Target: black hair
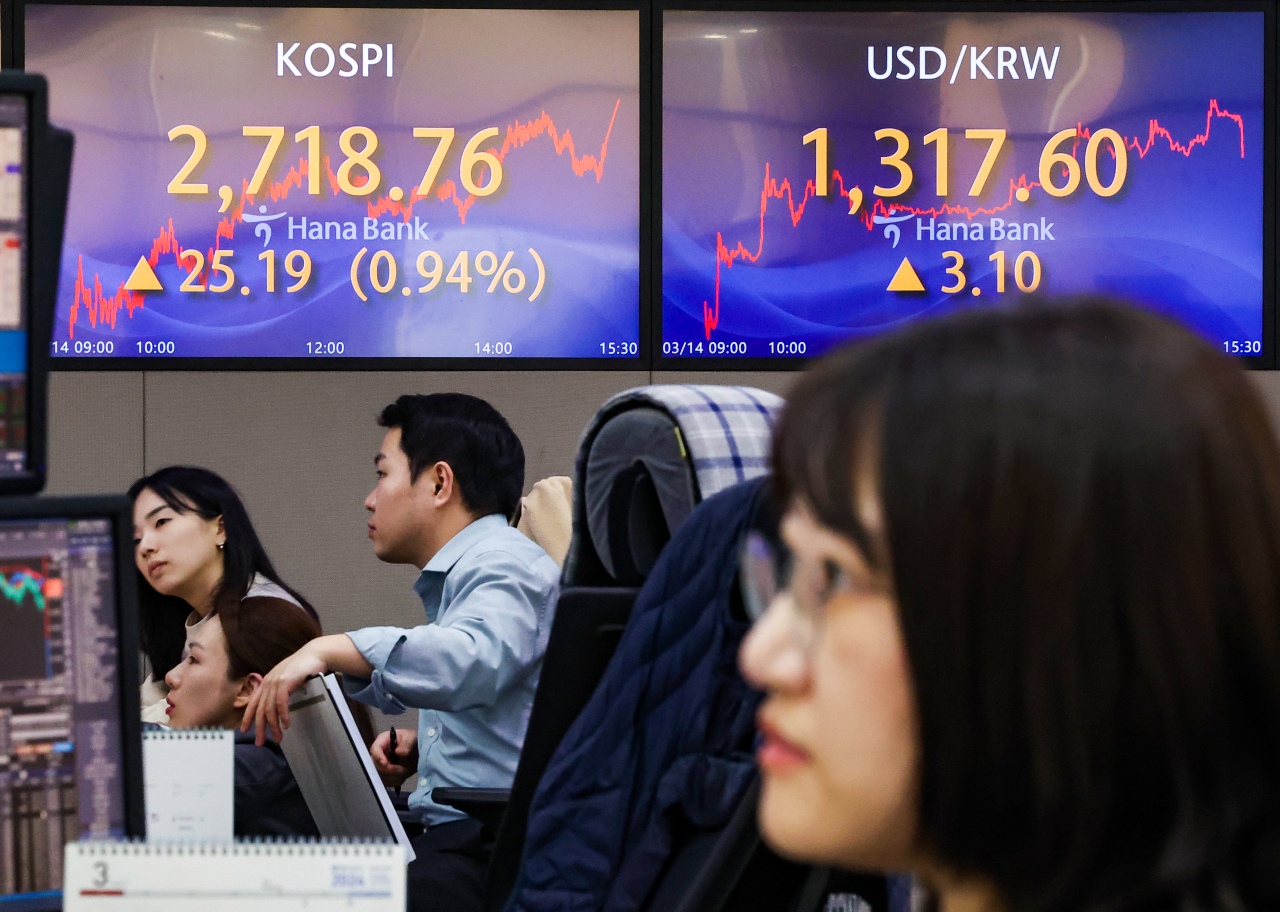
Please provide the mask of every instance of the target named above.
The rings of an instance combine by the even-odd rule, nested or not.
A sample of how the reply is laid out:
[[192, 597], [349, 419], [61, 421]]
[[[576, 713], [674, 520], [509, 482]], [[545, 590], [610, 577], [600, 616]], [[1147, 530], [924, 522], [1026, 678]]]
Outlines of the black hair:
[[[920, 849], [948, 870], [994, 881], [1006, 907], [1017, 912], [1274, 908], [1280, 900], [1280, 458], [1263, 403], [1240, 367], [1206, 342], [1147, 313], [1096, 299], [961, 314], [832, 354], [799, 380], [792, 392], [775, 444], [776, 489], [782, 504], [800, 499], [828, 526], [848, 536], [891, 577], [913, 679], [921, 744], [918, 804]], [[874, 471], [886, 526], [880, 542], [858, 521], [854, 478]]]
[[[169, 466], [139, 479], [130, 486], [127, 494], [134, 502], [143, 490], [151, 490], [177, 513], [193, 513], [208, 521], [222, 516], [226, 537], [223, 553], [223, 577], [213, 597], [214, 610], [228, 600], [244, 598], [256, 574], [261, 574], [293, 596], [313, 618], [318, 618], [314, 608], [298, 593], [283, 582], [259, 541], [242, 501], [232, 486], [220, 476], [205, 468], [190, 466]], [[165, 595], [155, 590], [141, 573], [135, 570], [138, 574], [141, 644], [157, 681], [181, 661], [186, 636], [185, 621], [193, 607], [177, 596]]]
[[295, 653], [310, 641], [322, 635], [318, 620], [291, 602], [277, 597], [260, 596], [227, 601], [220, 607], [218, 613], [226, 643], [228, 659], [227, 677], [231, 680], [241, 679], [252, 673], [266, 675], [278, 664]]
[[485, 400], [461, 393], [439, 393], [427, 395], [403, 395], [382, 410], [378, 418], [379, 426], [401, 430], [400, 446], [408, 459], [412, 481], [416, 482], [423, 471], [439, 461], [450, 465], [464, 506], [476, 517], [497, 513], [510, 519], [514, 514], [523, 491], [525, 460], [522, 444], [504, 417]]

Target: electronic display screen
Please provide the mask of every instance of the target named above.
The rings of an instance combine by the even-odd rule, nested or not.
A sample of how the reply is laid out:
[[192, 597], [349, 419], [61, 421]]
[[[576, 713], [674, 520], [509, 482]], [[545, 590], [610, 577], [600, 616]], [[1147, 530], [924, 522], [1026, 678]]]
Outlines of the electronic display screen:
[[813, 357], [844, 340], [884, 332], [923, 317], [1041, 295], [1101, 293], [1172, 315], [1233, 355], [1270, 354], [1263, 326], [1269, 247], [1264, 241], [1266, 20], [1264, 12], [715, 12], [667, 10], [662, 25], [662, 357]]
[[24, 94], [0, 94], [0, 477], [15, 477], [28, 471], [26, 421], [27, 382], [26, 267], [28, 220], [27, 155], [30, 101]]
[[50, 120], [76, 133], [76, 150], [52, 346], [55, 359], [280, 358], [635, 358], [639, 356], [639, 14], [637, 10], [315, 9], [26, 5], [25, 68], [49, 79]]
[[105, 518], [0, 520], [0, 693], [0, 895], [0, 908], [17, 899], [53, 896], [62, 888], [63, 845], [81, 839], [126, 837], [125, 767], [120, 720], [121, 694], [113, 522]]

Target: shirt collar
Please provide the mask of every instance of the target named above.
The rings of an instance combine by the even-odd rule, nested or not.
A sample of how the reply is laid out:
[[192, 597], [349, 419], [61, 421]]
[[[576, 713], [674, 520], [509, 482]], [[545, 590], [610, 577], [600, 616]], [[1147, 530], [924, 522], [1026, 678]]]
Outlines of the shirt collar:
[[422, 573], [432, 573], [447, 574], [462, 556], [473, 546], [509, 524], [506, 518], [500, 514], [495, 513], [475, 520], [458, 532], [434, 555], [423, 569]]

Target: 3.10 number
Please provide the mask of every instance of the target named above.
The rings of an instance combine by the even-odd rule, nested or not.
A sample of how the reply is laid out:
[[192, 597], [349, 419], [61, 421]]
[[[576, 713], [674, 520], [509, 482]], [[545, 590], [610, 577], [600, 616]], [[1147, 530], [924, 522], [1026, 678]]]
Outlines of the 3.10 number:
[[[1024, 251], [1016, 258], [1013, 272], [1016, 285], [1020, 291], [1027, 293], [1037, 291], [1042, 277], [1042, 267], [1036, 254], [1031, 251]], [[941, 287], [942, 293], [953, 294], [961, 291], [967, 286], [967, 279], [964, 273], [965, 258], [959, 251], [944, 251], [943, 257], [952, 260], [952, 265], [946, 268], [946, 273], [954, 277], [955, 283]], [[988, 257], [989, 261], [996, 263], [996, 291], [1003, 294], [1006, 290], [1006, 252], [998, 250]]]

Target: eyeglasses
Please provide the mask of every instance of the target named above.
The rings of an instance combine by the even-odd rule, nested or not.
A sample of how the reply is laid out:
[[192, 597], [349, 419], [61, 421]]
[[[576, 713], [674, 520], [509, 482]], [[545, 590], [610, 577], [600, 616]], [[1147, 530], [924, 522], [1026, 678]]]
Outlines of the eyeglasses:
[[744, 541], [741, 556], [741, 576], [744, 605], [752, 623], [758, 622], [776, 602], [785, 611], [793, 641], [807, 656], [811, 656], [818, 636], [821, 605], [803, 604], [796, 597], [793, 585], [794, 558], [790, 550], [782, 543], [775, 544], [761, 532], [750, 532]]
[[782, 542], [775, 543], [758, 531], [749, 532], [743, 543], [740, 557], [742, 594], [747, 614], [753, 623], [760, 620], [775, 602], [787, 610], [795, 643], [810, 655], [820, 634], [828, 603], [837, 595], [843, 593], [880, 598], [890, 590], [879, 577], [856, 581], [849, 571], [832, 559], [802, 564]]
[[754, 623], [762, 617], [779, 594], [790, 585], [791, 555], [786, 546], [775, 547], [762, 532], [751, 531], [742, 544], [740, 560], [741, 572], [741, 585], [745, 608], [749, 619]]

